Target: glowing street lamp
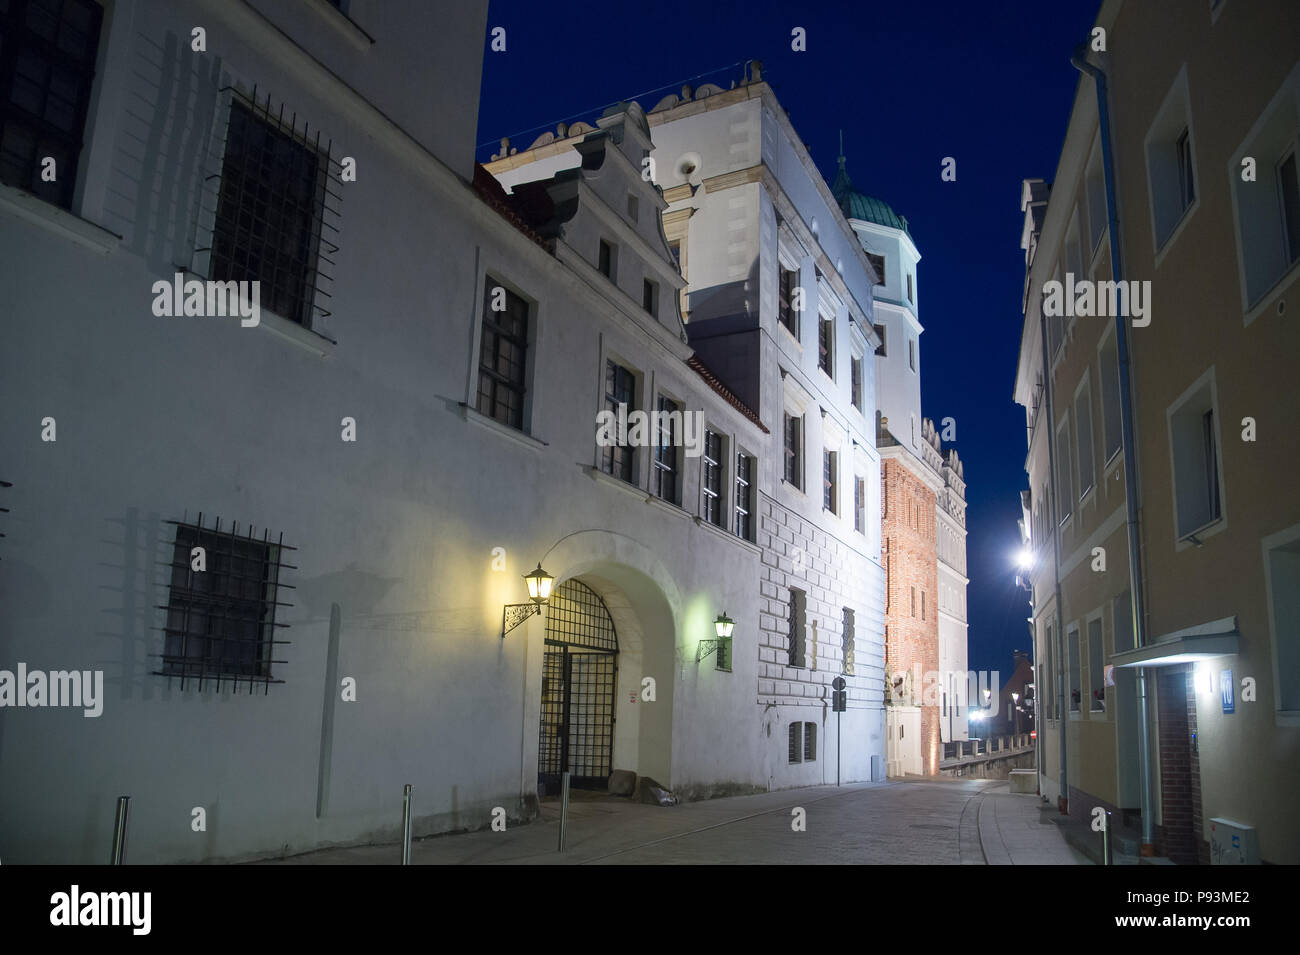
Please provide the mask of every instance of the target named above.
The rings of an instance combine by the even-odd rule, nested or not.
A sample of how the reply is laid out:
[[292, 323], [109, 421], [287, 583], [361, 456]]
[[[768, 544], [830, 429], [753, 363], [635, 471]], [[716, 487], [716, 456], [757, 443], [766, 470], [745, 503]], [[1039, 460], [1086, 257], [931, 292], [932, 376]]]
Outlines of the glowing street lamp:
[[698, 642], [697, 649], [696, 663], [700, 662], [704, 658], [716, 651], [718, 652], [718, 668], [723, 669], [730, 669], [730, 658], [729, 649], [735, 622], [724, 612], [715, 618], [714, 624], [716, 639], [705, 639]]
[[530, 600], [530, 603], [506, 604], [503, 609], [501, 639], [531, 616], [541, 613], [541, 607], [548, 603], [551, 595], [554, 577], [541, 568], [540, 561], [535, 570], [524, 576]]

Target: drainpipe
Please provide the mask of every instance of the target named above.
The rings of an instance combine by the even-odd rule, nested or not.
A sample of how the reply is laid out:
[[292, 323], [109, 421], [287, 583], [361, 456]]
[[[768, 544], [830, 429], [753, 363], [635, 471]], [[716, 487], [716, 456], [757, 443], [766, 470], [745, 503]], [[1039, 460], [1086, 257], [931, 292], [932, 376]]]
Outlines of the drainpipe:
[[1055, 600], [1055, 613], [1053, 641], [1056, 646], [1055, 659], [1061, 663], [1058, 669], [1056, 700], [1061, 709], [1058, 719], [1059, 739], [1058, 810], [1064, 815], [1068, 813], [1067, 741], [1068, 703], [1065, 697], [1065, 681], [1066, 659], [1063, 654], [1064, 642], [1061, 623], [1063, 618], [1060, 578], [1061, 557], [1060, 546], [1057, 471], [1055, 457], [1055, 423], [1047, 332], [1047, 319], [1040, 302], [1040, 342], [1042, 354], [1044, 387], [1044, 404], [1040, 413], [1046, 414], [1048, 453], [1052, 532], [1055, 562], [1053, 576]]
[[[1125, 315], [1115, 315], [1115, 322], [1121, 414], [1121, 428], [1125, 475], [1128, 551], [1132, 623], [1136, 647], [1146, 646], [1145, 610], [1143, 596], [1137, 495], [1138, 491], [1129, 348]], [[1111, 252], [1112, 279], [1117, 283], [1122, 282], [1122, 263], [1114, 173], [1113, 151], [1110, 134], [1106, 72], [1086, 61], [1086, 44], [1081, 44], [1071, 57], [1072, 66], [1094, 79], [1098, 103], [1103, 168]], [[1154, 850], [1153, 803], [1148, 716], [1149, 712], [1146, 667], [1139, 667], [1137, 676], [1139, 709], [1138, 738], [1141, 784], [1142, 855], [1152, 855]]]

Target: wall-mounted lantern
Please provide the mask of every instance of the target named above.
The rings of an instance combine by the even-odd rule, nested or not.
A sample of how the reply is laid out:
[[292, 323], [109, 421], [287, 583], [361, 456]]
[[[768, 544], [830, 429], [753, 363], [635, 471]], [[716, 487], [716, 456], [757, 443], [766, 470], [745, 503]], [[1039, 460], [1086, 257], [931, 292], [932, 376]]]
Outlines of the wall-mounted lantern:
[[719, 652], [718, 665], [720, 669], [730, 669], [730, 647], [735, 621], [724, 612], [714, 620], [716, 639], [709, 639], [701, 640], [697, 646], [697, 663], [715, 651]]
[[510, 604], [504, 605], [503, 612], [501, 639], [531, 616], [541, 612], [541, 607], [549, 602], [554, 578], [544, 570], [539, 563], [534, 571], [524, 576], [530, 599], [528, 603]]

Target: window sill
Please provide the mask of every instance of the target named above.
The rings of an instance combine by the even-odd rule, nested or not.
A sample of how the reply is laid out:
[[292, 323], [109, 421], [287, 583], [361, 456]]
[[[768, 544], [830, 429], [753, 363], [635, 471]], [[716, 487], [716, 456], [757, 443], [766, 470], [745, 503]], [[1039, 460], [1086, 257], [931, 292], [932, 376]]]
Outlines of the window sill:
[[12, 186], [0, 184], [0, 213], [6, 212], [44, 228], [56, 235], [66, 238], [103, 255], [109, 254], [120, 244], [122, 237], [30, 193]]
[[784, 332], [790, 344], [802, 354], [802, 345], [797, 336], [778, 318], [777, 324], [778, 328]]
[[1274, 307], [1283, 292], [1291, 288], [1294, 280], [1300, 276], [1300, 258], [1288, 267], [1268, 289], [1258, 297], [1256, 301], [1247, 308], [1243, 318], [1243, 327], [1248, 326], [1266, 312], [1270, 307]]
[[536, 450], [549, 446], [548, 443], [523, 431], [504, 424], [476, 410], [464, 402], [459, 402], [458, 406], [465, 421], [491, 432], [495, 433], [531, 449]]
[[691, 519], [692, 515], [688, 513], [685, 509], [678, 505], [653, 494], [650, 494], [645, 497], [645, 502], [683, 519]]
[[[1199, 548], [1204, 546], [1206, 538], [1218, 533], [1226, 528], [1226, 520], [1220, 516], [1189, 532], [1181, 534], [1176, 541], [1176, 550], [1180, 551], [1190, 548]], [[1199, 543], [1192, 539], [1196, 537]]]
[[762, 551], [759, 546], [723, 528], [704, 520], [702, 517], [697, 516], [693, 518], [697, 525], [714, 534], [724, 538], [742, 547], [757, 556], [761, 556]]
[[373, 38], [344, 12], [327, 0], [309, 0], [308, 6], [314, 9], [333, 27], [360, 49], [369, 49], [375, 42]]
[[322, 358], [331, 357], [336, 347], [337, 342], [268, 310], [261, 310], [259, 326], [281, 338]]
[[584, 469], [594, 481], [613, 487], [632, 495], [643, 501], [646, 496], [645, 491], [636, 485], [613, 476], [594, 466], [584, 465]]
[[783, 488], [799, 494], [806, 497], [806, 492], [800, 487], [792, 483], [783, 477], [781, 480], [781, 485]]

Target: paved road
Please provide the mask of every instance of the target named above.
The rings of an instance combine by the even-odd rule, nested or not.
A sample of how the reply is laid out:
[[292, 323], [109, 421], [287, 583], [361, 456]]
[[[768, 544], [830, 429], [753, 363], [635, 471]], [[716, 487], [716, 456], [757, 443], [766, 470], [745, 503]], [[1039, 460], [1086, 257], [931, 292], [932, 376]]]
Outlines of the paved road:
[[[1086, 860], [1068, 848], [1057, 827], [1040, 818], [1038, 798], [1010, 794], [1004, 781], [941, 778], [837, 787], [818, 787], [690, 803], [671, 808], [644, 806], [613, 797], [578, 794], [570, 808], [567, 852], [557, 853], [558, 803], [545, 803], [539, 820], [500, 832], [484, 831], [421, 839], [412, 846], [413, 864], [1075, 864]], [[282, 864], [391, 864], [401, 858], [399, 848], [391, 845], [329, 849], [277, 861]], [[804, 829], [796, 830], [794, 809], [804, 810]]]

